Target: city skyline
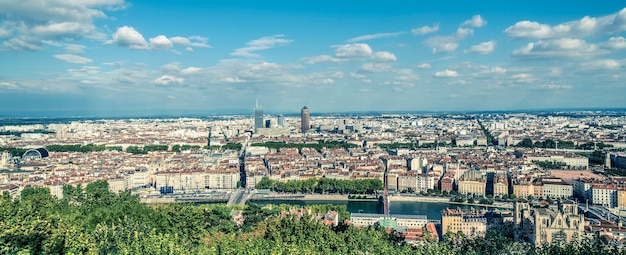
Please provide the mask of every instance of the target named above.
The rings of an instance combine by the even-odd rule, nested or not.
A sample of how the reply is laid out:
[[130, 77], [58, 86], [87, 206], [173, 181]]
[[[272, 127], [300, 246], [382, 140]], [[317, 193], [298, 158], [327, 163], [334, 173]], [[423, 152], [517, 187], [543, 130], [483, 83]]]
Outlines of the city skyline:
[[496, 1], [481, 1], [473, 4], [457, 1], [430, 3], [391, 1], [384, 4], [349, 1], [336, 2], [322, 1], [312, 5], [282, 1], [276, 2], [233, 1], [224, 3], [105, 0], [86, 2], [32, 0], [0, 3], [0, 106], [6, 115], [68, 116], [77, 115], [138, 115], [205, 113], [249, 113], [255, 98], [263, 102], [265, 108], [277, 113], [294, 113], [304, 105], [312, 107], [317, 113], [367, 111], [492, 111], [583, 108], [624, 108], [626, 49], [626, 6], [615, 1], [588, 2], [578, 1], [533, 1], [516, 4]]

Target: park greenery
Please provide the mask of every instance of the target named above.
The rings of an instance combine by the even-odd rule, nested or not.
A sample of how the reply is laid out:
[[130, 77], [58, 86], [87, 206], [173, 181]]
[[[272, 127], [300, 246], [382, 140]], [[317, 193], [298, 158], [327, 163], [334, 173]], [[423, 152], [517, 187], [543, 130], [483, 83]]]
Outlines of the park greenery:
[[342, 148], [346, 149], [359, 147], [359, 145], [354, 144], [350, 143], [335, 141], [325, 141], [321, 140], [316, 143], [296, 143], [274, 142], [254, 143], [250, 146], [268, 147], [267, 148], [279, 150], [283, 148], [297, 148], [299, 152], [303, 148], [312, 148], [321, 153], [322, 148], [332, 149], [333, 148]]
[[237, 151], [241, 150], [242, 146], [242, 144], [240, 143], [235, 143], [229, 142], [224, 145], [217, 145], [205, 146], [202, 148], [207, 149], [214, 149], [231, 150], [237, 150]]
[[261, 181], [256, 186], [257, 189], [269, 189], [277, 192], [300, 193], [314, 193], [312, 192], [323, 194], [333, 193], [346, 194], [373, 194], [383, 189], [383, 182], [379, 179], [365, 179], [341, 180], [326, 178], [313, 178], [305, 180], [292, 180], [285, 182], [272, 180], [267, 177], [263, 177]]
[[60, 145], [55, 144], [51, 145], [44, 146], [50, 152], [81, 152], [85, 153], [87, 152], [108, 151], [122, 151], [122, 146], [111, 146], [91, 144], [83, 145], [78, 144], [68, 145]]
[[487, 138], [487, 144], [491, 144], [493, 145], [497, 144], [497, 141], [487, 128], [485, 128], [481, 121], [478, 118], [477, 121], [486, 138]]
[[7, 151], [12, 155], [15, 156], [21, 157], [24, 153], [28, 151], [30, 149], [24, 148], [23, 148], [5, 147], [0, 147], [0, 152]]
[[[168, 145], [155, 145], [133, 146], [128, 146], [124, 151], [122, 147], [123, 146], [107, 146], [103, 144], [98, 145], [96, 144], [88, 144], [84, 145], [78, 144], [63, 145], [57, 144], [45, 145], [45, 149], [50, 152], [78, 152], [82, 153], [108, 151], [123, 151], [133, 154], [146, 154], [152, 151], [168, 151], [169, 147]], [[210, 146], [188, 145], [184, 145], [176, 144], [171, 146], [171, 151], [178, 152], [189, 150], [210, 149], [235, 150], [241, 150], [243, 144], [237, 143], [229, 143], [220, 146], [218, 145]], [[0, 147], [0, 151], [8, 151], [11, 155], [20, 157], [30, 149], [24, 148]]]
[[596, 148], [600, 150], [607, 148], [612, 148], [613, 145], [600, 142], [596, 143], [590, 142], [583, 143], [576, 145], [575, 142], [571, 141], [548, 139], [541, 141], [534, 141], [529, 138], [525, 138], [517, 144], [516, 143], [516, 147], [529, 148], [550, 148], [554, 149], [557, 148], [557, 141], [558, 143], [558, 149], [571, 149], [592, 150]]
[[[603, 246], [599, 238], [573, 243], [547, 245], [536, 249], [529, 244], [512, 241], [512, 227], [492, 228], [485, 238], [467, 238], [459, 233], [447, 233], [440, 242], [428, 239], [421, 245], [408, 245], [396, 231], [386, 231], [376, 226], [359, 229], [342, 223], [335, 227], [327, 225], [307, 214], [301, 216], [284, 214], [294, 206], [281, 205], [264, 207], [254, 204], [236, 207], [231, 207], [221, 204], [202, 205], [180, 204], [147, 205], [140, 202], [138, 197], [127, 192], [111, 193], [106, 182], [98, 181], [84, 187], [64, 185], [62, 199], [53, 198], [47, 188], [25, 188], [19, 198], [12, 198], [7, 191], [0, 196], [0, 254], [318, 254], [570, 254], [625, 254], [625, 250], [619, 250], [611, 246]], [[314, 213], [324, 213], [329, 210], [339, 210], [342, 219], [346, 219], [345, 206], [324, 205], [309, 208]], [[244, 221], [239, 225], [232, 220], [231, 213], [233, 209], [242, 211]]]
[[380, 143], [375, 145], [379, 147], [379, 148], [391, 150], [399, 149], [403, 149], [424, 148], [436, 148], [438, 144], [434, 143], [399, 143], [395, 142], [393, 143]]

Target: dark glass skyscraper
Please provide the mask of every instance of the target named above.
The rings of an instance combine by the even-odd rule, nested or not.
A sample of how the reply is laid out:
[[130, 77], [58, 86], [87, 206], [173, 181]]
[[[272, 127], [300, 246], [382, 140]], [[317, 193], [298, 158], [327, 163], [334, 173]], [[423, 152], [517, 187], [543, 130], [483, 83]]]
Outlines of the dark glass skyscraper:
[[263, 110], [262, 106], [260, 106], [257, 98], [256, 105], [256, 106], [254, 110], [254, 120], [255, 134], [259, 128], [264, 128], [263, 111]]
[[301, 129], [303, 133], [306, 133], [310, 128], [310, 112], [308, 107], [306, 106], [304, 106], [301, 111]]

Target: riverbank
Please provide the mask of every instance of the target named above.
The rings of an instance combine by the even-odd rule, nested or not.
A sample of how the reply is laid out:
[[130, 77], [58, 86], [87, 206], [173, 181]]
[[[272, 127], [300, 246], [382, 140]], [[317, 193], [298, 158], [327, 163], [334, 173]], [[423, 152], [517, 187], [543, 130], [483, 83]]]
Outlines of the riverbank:
[[[370, 198], [366, 199], [357, 199], [351, 198], [347, 195], [329, 194], [301, 194], [299, 195], [289, 194], [271, 193], [262, 196], [254, 195], [247, 200], [252, 202], [257, 201], [319, 201], [368, 202], [377, 201], [379, 200]], [[494, 208], [500, 208], [513, 209], [513, 203], [499, 202], [495, 202], [491, 205], [451, 202], [449, 197], [412, 196], [407, 196], [393, 195], [388, 197], [391, 203], [396, 202], [416, 202], [437, 203], [441, 203], [457, 205], [465, 205], [480, 206]], [[142, 197], [141, 202], [148, 204], [162, 204], [188, 202], [193, 202], [191, 201], [181, 201], [182, 199], [178, 199], [171, 197]], [[220, 200], [216, 200], [218, 204]]]
[[513, 209], [513, 203], [499, 202], [495, 202], [491, 205], [480, 204], [476, 203], [472, 204], [473, 203], [466, 203], [452, 202], [449, 197], [439, 197], [417, 196], [389, 196], [389, 202], [418, 202], [439, 203], [443, 203], [461, 205], [472, 205], [488, 207], [493, 208], [498, 208]]
[[[376, 199], [349, 199], [348, 195], [326, 194], [309, 194], [297, 196], [286, 194], [270, 194], [263, 198], [251, 198], [250, 201], [259, 200], [290, 200], [313, 201], [349, 201], [353, 202], [364, 201], [379, 201]], [[480, 204], [476, 203], [475, 204], [467, 203], [451, 202], [449, 197], [440, 197], [418, 196], [399, 196], [389, 196], [389, 202], [416, 202], [441, 203], [459, 205], [473, 205], [494, 208], [498, 208], [513, 209], [513, 203], [499, 202], [495, 202], [491, 205]]]

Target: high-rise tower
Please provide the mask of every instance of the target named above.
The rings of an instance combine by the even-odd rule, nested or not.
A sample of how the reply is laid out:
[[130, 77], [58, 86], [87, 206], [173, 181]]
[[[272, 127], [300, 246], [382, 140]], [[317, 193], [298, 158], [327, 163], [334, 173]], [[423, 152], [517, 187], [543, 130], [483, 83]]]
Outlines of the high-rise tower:
[[264, 127], [263, 118], [263, 110], [262, 106], [260, 106], [257, 98], [256, 103], [256, 105], [254, 111], [254, 120], [255, 134], [257, 131], [257, 129], [262, 128]]
[[284, 116], [283, 114], [279, 114], [277, 118], [277, 124], [279, 127], [283, 127], [284, 125]]
[[306, 133], [310, 128], [310, 112], [308, 107], [306, 106], [304, 106], [301, 110], [301, 129], [303, 133]]

